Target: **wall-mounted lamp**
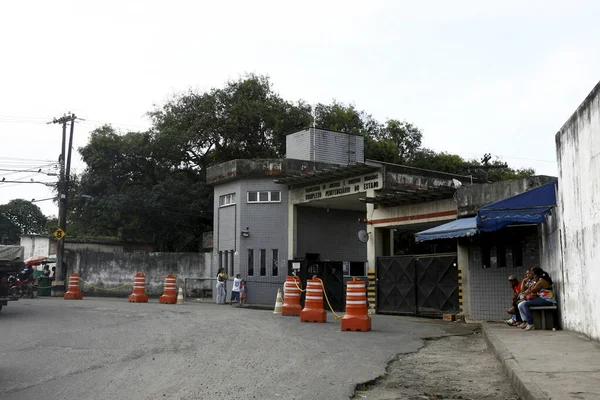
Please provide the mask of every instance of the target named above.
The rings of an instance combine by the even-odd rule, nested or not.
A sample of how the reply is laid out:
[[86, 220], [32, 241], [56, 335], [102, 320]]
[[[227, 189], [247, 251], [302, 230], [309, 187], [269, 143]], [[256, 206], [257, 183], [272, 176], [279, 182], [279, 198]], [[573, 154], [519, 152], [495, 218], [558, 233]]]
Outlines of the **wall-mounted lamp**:
[[249, 230], [248, 226], [246, 229], [241, 231], [241, 235], [242, 237], [246, 237], [246, 238], [250, 236]]

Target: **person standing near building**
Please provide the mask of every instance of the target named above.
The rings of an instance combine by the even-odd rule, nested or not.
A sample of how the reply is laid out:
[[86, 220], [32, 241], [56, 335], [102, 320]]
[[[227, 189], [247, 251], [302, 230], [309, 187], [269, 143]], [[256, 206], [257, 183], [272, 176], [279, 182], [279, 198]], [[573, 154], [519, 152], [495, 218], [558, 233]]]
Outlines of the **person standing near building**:
[[219, 304], [225, 304], [226, 300], [226, 282], [228, 278], [228, 276], [225, 272], [224, 268], [220, 268], [218, 271], [217, 278], [217, 282], [216, 286], [217, 292], [217, 298], [216, 303]]
[[246, 303], [246, 299], [247, 291], [246, 282], [245, 280], [241, 280], [240, 287], [240, 306], [244, 306]]
[[234, 279], [233, 281], [233, 285], [231, 297], [230, 302], [231, 306], [234, 302], [240, 303], [240, 297], [241, 281], [240, 274], [237, 274]]

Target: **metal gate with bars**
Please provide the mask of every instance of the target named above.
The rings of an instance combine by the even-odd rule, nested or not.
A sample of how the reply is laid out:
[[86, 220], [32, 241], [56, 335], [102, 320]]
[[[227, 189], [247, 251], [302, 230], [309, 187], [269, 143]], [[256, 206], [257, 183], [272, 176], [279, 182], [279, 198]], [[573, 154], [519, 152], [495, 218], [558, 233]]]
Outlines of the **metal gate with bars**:
[[460, 311], [457, 260], [456, 253], [448, 254], [419, 255], [382, 257], [377, 258], [377, 313], [424, 315], [438, 315], [446, 313], [456, 313]]

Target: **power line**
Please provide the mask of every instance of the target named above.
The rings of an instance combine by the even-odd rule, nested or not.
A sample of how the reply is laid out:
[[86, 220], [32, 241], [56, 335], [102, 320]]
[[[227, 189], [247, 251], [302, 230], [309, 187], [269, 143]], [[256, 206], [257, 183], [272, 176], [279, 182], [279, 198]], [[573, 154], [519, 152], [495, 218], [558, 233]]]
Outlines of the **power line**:
[[32, 159], [24, 158], [8, 157], [4, 157], [0, 156], [0, 161], [3, 160], [23, 161], [36, 162], [43, 162], [50, 163], [54, 163], [56, 162], [52, 160], [40, 159]]
[[46, 173], [41, 171], [45, 168], [41, 167], [37, 169], [39, 170], [35, 172], [35, 168], [31, 169], [10, 169], [0, 168], [0, 171], [12, 172], [21, 173], [34, 172], [44, 174]]
[[8, 183], [17, 184], [43, 184], [47, 186], [53, 186], [57, 183], [56, 182], [46, 181], [32, 181], [34, 180], [28, 181], [16, 181], [6, 180], [2, 180], [1, 182], [0, 180], [0, 184]]

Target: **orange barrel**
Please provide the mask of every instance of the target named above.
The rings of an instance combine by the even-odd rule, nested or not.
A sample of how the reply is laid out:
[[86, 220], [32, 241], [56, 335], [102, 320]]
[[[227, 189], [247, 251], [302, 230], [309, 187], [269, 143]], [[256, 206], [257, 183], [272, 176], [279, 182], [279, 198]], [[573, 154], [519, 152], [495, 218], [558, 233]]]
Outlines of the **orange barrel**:
[[353, 281], [347, 283], [346, 300], [346, 313], [342, 319], [341, 326], [341, 331], [371, 331], [371, 319], [367, 311], [367, 306], [366, 287], [365, 282], [360, 281], [357, 277], [353, 277]]
[[321, 281], [317, 279], [317, 276], [313, 276], [313, 279], [307, 280], [305, 301], [305, 305], [300, 315], [300, 322], [318, 322], [322, 323], [326, 322], [326, 312], [323, 305], [323, 287]]
[[177, 302], [176, 276], [170, 274], [165, 277], [164, 287], [164, 291], [163, 295], [159, 299], [159, 303], [164, 304], [176, 304]]
[[80, 290], [80, 278], [77, 273], [73, 273], [69, 275], [68, 282], [68, 291], [64, 295], [64, 299], [83, 299], [83, 294]]
[[146, 283], [145, 280], [145, 275], [142, 273], [136, 273], [134, 280], [133, 288], [133, 292], [128, 298], [129, 302], [148, 302], [148, 297], [145, 292]]
[[300, 278], [296, 276], [287, 276], [284, 285], [284, 301], [282, 307], [282, 316], [299, 316], [302, 309], [300, 303], [301, 292], [299, 288], [301, 283]]

